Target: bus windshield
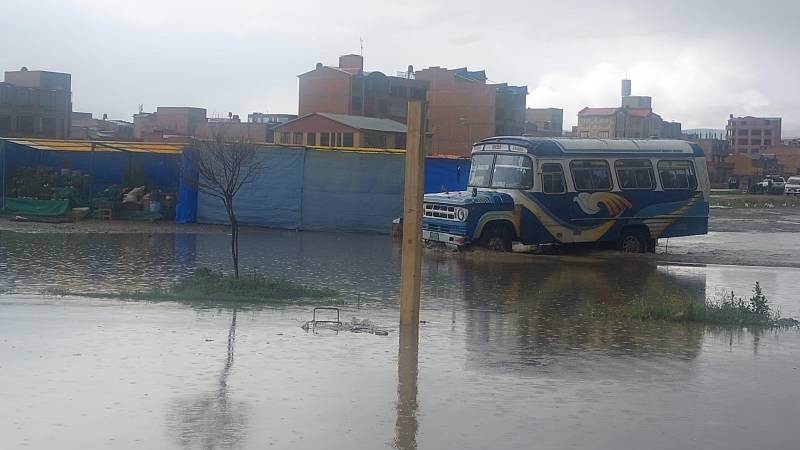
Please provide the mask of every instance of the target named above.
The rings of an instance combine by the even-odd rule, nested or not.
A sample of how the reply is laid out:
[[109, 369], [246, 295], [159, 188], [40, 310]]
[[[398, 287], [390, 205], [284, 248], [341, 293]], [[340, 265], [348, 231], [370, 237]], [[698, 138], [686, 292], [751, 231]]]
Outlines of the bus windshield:
[[473, 154], [469, 182], [469, 187], [487, 187], [509, 189], [530, 189], [533, 184], [531, 159], [526, 156], [506, 154]]
[[491, 177], [491, 173], [494, 155], [490, 154], [476, 154], [478, 155], [473, 155], [471, 165], [469, 180], [469, 187], [489, 187]]

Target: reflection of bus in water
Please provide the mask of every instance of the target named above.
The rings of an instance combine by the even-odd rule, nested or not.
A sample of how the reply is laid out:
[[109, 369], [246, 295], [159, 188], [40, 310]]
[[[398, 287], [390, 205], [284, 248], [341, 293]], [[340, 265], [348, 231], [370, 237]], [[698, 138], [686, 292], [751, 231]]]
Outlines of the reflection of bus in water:
[[624, 140], [497, 137], [483, 140], [473, 147], [468, 191], [425, 195], [423, 234], [424, 240], [460, 246], [476, 243], [496, 251], [510, 251], [513, 240], [528, 245], [565, 243], [616, 242], [621, 250], [632, 252], [654, 251], [658, 238], [707, 234], [709, 181], [703, 152], [697, 145], [677, 140]]

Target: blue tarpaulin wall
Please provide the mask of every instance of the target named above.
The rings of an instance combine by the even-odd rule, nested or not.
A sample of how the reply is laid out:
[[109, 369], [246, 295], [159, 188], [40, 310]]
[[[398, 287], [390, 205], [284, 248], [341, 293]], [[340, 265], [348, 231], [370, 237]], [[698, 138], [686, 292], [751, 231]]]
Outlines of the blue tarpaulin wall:
[[[244, 186], [235, 199], [237, 218], [241, 224], [305, 230], [364, 232], [388, 232], [391, 228], [391, 221], [402, 214], [404, 179], [404, 155], [395, 153], [377, 153], [321, 150], [317, 149], [272, 147], [259, 150], [267, 168], [259, 178]], [[186, 150], [184, 156], [178, 210], [178, 220], [185, 223], [192, 222], [191, 211], [196, 211], [196, 221], [202, 223], [227, 223], [227, 216], [221, 200], [201, 192], [197, 196], [196, 207], [191, 204], [192, 197], [183, 193], [196, 185], [196, 176]], [[465, 190], [469, 167], [469, 160], [426, 158], [426, 192]]]
[[27, 167], [67, 168], [80, 171], [85, 174], [94, 174], [92, 190], [96, 193], [111, 185], [121, 185], [126, 172], [132, 166], [141, 170], [152, 184], [159, 187], [162, 191], [175, 192], [178, 188], [179, 163], [180, 155], [172, 154], [133, 152], [114, 152], [98, 151], [93, 153], [82, 151], [41, 150], [4, 140], [5, 158], [0, 157], [0, 173], [4, 168], [7, 185], [18, 168]]
[[425, 193], [446, 192], [448, 191], [453, 192], [466, 190], [468, 180], [470, 165], [470, 160], [465, 158], [426, 158], [424, 179], [425, 185]]

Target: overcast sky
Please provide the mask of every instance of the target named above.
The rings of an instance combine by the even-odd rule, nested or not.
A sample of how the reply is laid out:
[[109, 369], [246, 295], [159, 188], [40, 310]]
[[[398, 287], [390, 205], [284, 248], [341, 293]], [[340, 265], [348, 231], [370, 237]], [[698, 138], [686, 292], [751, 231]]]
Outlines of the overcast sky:
[[141, 102], [147, 112], [158, 106], [195, 106], [208, 108], [209, 116], [254, 112], [297, 113], [297, 75], [313, 68], [316, 61], [335, 66], [339, 54], [359, 52], [359, 37], [363, 38], [366, 69], [392, 74], [412, 64], [418, 69], [433, 66], [485, 69], [490, 81], [529, 85], [528, 107], [563, 107], [566, 127], [576, 124], [577, 111], [585, 106], [616, 106], [619, 102], [619, 80], [627, 74], [633, 81], [633, 95], [652, 95], [654, 110], [667, 120], [681, 121], [684, 128], [723, 128], [729, 114], [783, 116], [784, 137], [800, 136], [800, 36], [797, 27], [800, 5], [796, 0], [726, 1], [502, 1], [442, 0], [436, 1], [324, 0], [190, 0], [4, 0], [0, 17], [0, 70], [17, 70], [20, 66], [72, 73], [74, 109], [129, 120]]

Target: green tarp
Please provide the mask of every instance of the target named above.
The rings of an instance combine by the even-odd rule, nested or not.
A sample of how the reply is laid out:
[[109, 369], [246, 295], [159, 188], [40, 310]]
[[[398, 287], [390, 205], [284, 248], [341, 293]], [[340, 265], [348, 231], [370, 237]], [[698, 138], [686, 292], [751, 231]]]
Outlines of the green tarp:
[[41, 200], [10, 198], [0, 199], [0, 214], [45, 217], [50, 217], [67, 216], [71, 210], [69, 200]]

